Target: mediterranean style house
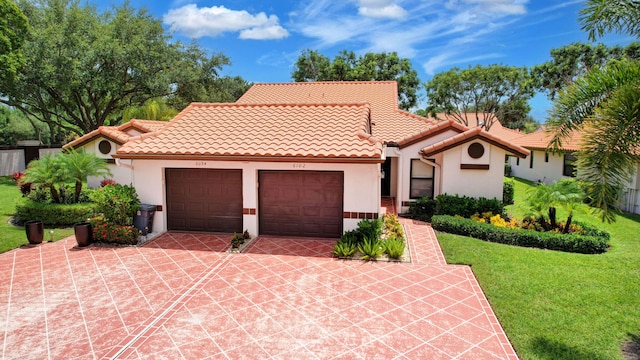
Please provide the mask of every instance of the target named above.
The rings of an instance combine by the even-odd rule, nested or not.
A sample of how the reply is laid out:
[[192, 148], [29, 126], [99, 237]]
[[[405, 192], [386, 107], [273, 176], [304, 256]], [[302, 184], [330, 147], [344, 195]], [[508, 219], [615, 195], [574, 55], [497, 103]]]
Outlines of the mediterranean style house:
[[122, 173], [115, 177], [118, 183], [133, 183], [142, 202], [157, 205], [153, 230], [164, 231], [179, 230], [238, 233], [244, 229], [253, 234], [338, 238], [344, 231], [356, 228], [359, 220], [377, 218], [381, 213], [381, 196], [393, 197], [398, 211], [407, 210], [410, 202], [422, 196], [435, 196], [443, 193], [502, 199], [505, 156], [526, 158], [531, 152], [510, 140], [521, 135], [496, 123], [487, 131], [477, 124], [466, 126], [449, 119], [425, 118], [397, 109], [397, 82], [331, 82], [255, 84], [235, 103], [192, 103], [168, 123], [132, 121], [116, 129], [124, 133], [116, 136], [113, 129], [101, 128], [70, 143], [65, 147], [82, 147], [110, 158]]

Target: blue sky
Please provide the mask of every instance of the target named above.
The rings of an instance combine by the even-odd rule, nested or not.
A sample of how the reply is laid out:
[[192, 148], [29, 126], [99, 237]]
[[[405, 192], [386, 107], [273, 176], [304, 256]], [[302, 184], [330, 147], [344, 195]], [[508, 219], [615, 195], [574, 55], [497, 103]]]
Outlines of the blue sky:
[[[586, 32], [581, 31], [577, 14], [584, 4], [583, 0], [340, 0], [275, 1], [177, 0], [172, 1], [130, 0], [130, 4], [135, 8], [145, 7], [155, 16], [162, 19], [167, 29], [174, 32], [175, 38], [188, 42], [193, 39], [211, 52], [222, 52], [231, 59], [232, 65], [224, 69], [224, 75], [238, 75], [252, 82], [290, 82], [293, 65], [303, 49], [313, 49], [332, 57], [345, 48], [360, 54], [368, 52], [397, 52], [402, 57], [410, 59], [422, 82], [427, 82], [434, 74], [455, 67], [465, 68], [471, 65], [504, 64], [514, 66], [532, 66], [549, 60], [549, 50], [578, 41], [587, 42]], [[533, 117], [543, 123], [550, 104], [541, 94], [531, 101]], [[609, 45], [626, 45], [634, 39], [615, 34], [600, 40]], [[97, 0], [99, 7], [106, 9], [112, 4], [120, 5], [122, 0]]]

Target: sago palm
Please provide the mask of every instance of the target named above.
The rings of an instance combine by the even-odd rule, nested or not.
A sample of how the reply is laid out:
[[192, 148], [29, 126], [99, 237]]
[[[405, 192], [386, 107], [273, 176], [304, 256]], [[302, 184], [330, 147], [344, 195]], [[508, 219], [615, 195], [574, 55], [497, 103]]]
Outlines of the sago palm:
[[24, 181], [29, 182], [50, 190], [51, 197], [54, 203], [61, 203], [62, 201], [58, 190], [55, 186], [62, 186], [68, 177], [67, 169], [62, 160], [61, 153], [54, 155], [44, 155], [38, 160], [34, 160], [30, 162], [28, 167], [25, 171]]
[[83, 182], [86, 181], [88, 176], [110, 176], [111, 172], [109, 169], [105, 160], [98, 157], [94, 154], [87, 153], [84, 149], [76, 150], [70, 149], [63, 155], [63, 162], [65, 165], [69, 180], [75, 181], [75, 187], [74, 202], [78, 202], [82, 190]]

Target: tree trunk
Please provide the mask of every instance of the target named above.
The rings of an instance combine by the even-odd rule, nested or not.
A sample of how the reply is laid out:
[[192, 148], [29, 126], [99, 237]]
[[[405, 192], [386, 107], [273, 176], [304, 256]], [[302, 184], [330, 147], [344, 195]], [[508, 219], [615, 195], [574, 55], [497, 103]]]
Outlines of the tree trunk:
[[79, 198], [81, 193], [82, 187], [82, 182], [80, 181], [76, 181], [75, 186], [75, 191], [74, 202], [77, 203], [79, 202]]
[[54, 203], [59, 204], [61, 203], [59, 194], [54, 185], [50, 185], [50, 192]]
[[567, 234], [570, 228], [570, 226], [572, 221], [572, 217], [570, 214], [567, 219], [567, 221], [563, 230], [563, 233], [566, 234]]
[[556, 213], [556, 208], [554, 207], [549, 207], [549, 216], [551, 229], [553, 229], [557, 228]]

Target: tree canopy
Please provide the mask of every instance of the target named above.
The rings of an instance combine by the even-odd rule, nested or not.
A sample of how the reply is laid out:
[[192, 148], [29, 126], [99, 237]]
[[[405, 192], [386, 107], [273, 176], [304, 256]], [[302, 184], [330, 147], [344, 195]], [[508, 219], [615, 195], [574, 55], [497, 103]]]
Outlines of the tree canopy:
[[19, 109], [30, 117], [47, 123], [50, 127], [81, 135], [91, 131], [104, 124], [118, 124], [126, 107], [143, 105], [148, 99], [163, 97], [171, 107], [181, 108], [193, 101], [207, 101], [214, 96], [220, 80], [219, 71], [230, 62], [226, 56], [215, 53], [209, 56], [204, 49], [194, 44], [186, 45], [176, 41], [166, 34], [160, 20], [155, 18], [145, 10], [135, 10], [126, 3], [101, 14], [91, 5], [80, 5], [79, 0], [19, 0], [18, 5], [31, 23], [31, 36], [22, 46], [26, 63], [17, 71], [17, 81], [12, 84], [5, 81], [0, 81], [0, 102]]
[[444, 113], [451, 116], [462, 124], [469, 125], [470, 115], [479, 123], [484, 122], [485, 129], [490, 129], [495, 115], [506, 127], [521, 127], [524, 123], [532, 121], [528, 116], [530, 109], [528, 101], [534, 94], [533, 84], [527, 68], [520, 68], [503, 65], [495, 65], [485, 66], [478, 65], [467, 69], [453, 68], [448, 71], [436, 74], [425, 86], [428, 100], [426, 112], [435, 117], [439, 113]]
[[592, 45], [592, 44], [578, 42], [551, 50], [550, 53], [552, 59], [542, 64], [534, 66], [531, 70], [532, 75], [535, 80], [537, 89], [547, 93], [548, 97], [553, 100], [561, 89], [572, 83], [579, 77], [583, 76], [591, 69], [597, 66], [602, 66], [611, 60], [616, 59], [640, 59], [640, 42], [634, 42], [625, 47], [617, 46], [608, 47], [603, 44]]
[[29, 26], [27, 18], [11, 0], [0, 0], [0, 81], [11, 83], [15, 80], [18, 70], [24, 62], [24, 57], [22, 53], [21, 48], [28, 34]]
[[417, 90], [420, 83], [417, 73], [408, 59], [400, 58], [396, 52], [388, 53], [367, 53], [362, 56], [356, 56], [355, 52], [343, 50], [333, 60], [315, 50], [304, 50], [299, 57], [292, 73], [292, 79], [297, 82], [326, 81], [386, 81], [393, 80], [398, 82], [398, 92], [399, 108], [407, 110], [416, 105], [417, 101]]

